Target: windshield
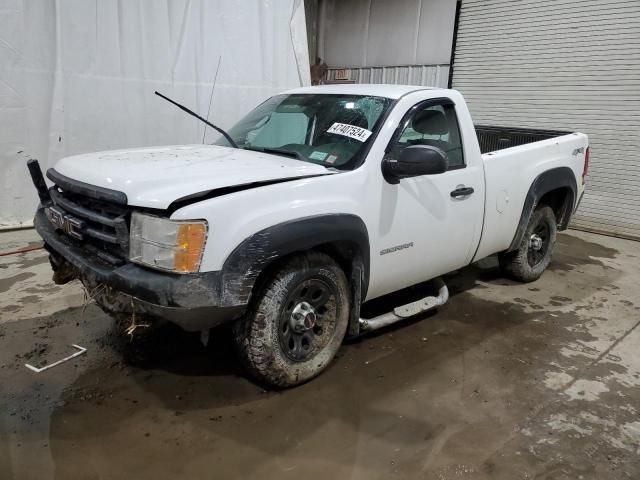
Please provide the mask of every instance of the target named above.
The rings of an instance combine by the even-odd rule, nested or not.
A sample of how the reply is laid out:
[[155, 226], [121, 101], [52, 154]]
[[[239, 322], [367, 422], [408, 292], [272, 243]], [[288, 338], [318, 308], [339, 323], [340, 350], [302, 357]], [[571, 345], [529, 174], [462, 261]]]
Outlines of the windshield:
[[[274, 96], [258, 106], [227, 132], [240, 148], [262, 151], [288, 156], [309, 162], [340, 169], [351, 169], [359, 166], [359, 158], [373, 138], [378, 124], [391, 104], [392, 99], [370, 96], [322, 94], [294, 94]], [[230, 145], [223, 137], [215, 143], [221, 145]]]

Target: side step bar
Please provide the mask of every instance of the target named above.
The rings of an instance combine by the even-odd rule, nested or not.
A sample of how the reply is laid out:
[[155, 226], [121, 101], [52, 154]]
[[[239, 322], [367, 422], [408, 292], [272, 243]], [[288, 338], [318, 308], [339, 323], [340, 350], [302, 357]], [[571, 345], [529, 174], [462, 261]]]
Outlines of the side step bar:
[[438, 278], [436, 281], [439, 289], [438, 296], [428, 296], [414, 302], [401, 306], [397, 307], [391, 312], [369, 319], [359, 318], [360, 331], [365, 332], [372, 331], [390, 325], [399, 321], [413, 316], [443, 305], [448, 301], [449, 295], [448, 288], [442, 279]]

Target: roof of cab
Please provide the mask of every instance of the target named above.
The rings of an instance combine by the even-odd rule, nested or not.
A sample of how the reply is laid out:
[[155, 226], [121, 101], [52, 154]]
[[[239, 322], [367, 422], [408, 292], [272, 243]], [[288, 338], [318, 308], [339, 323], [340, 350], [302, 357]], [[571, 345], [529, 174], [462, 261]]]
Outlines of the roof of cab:
[[285, 94], [340, 94], [361, 95], [376, 96], [397, 99], [408, 93], [421, 90], [442, 90], [442, 89], [420, 86], [399, 85], [379, 84], [333, 84], [329, 85], [315, 86], [297, 88], [283, 92]]

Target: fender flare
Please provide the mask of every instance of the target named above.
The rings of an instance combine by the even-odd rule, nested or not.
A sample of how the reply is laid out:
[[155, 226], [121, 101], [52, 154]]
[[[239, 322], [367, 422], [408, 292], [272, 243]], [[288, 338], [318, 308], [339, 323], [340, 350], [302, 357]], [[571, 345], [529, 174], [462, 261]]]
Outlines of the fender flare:
[[510, 252], [516, 250], [521, 242], [532, 214], [542, 197], [547, 193], [560, 188], [568, 188], [570, 192], [563, 207], [561, 216], [557, 219], [560, 230], [565, 230], [568, 226], [574, 208], [577, 195], [577, 184], [574, 172], [570, 167], [558, 167], [546, 171], [537, 176], [530, 187], [526, 196], [520, 220], [513, 239], [506, 252]]
[[306, 251], [319, 246], [336, 242], [343, 242], [357, 247], [359, 255], [351, 259], [353, 270], [361, 272], [362, 299], [365, 297], [369, 279], [370, 252], [368, 232], [362, 218], [351, 214], [329, 214], [307, 217], [285, 222], [269, 227], [252, 235], [239, 244], [226, 259], [222, 268], [221, 299], [225, 305], [245, 305], [249, 302], [257, 277], [274, 261], [292, 253]]

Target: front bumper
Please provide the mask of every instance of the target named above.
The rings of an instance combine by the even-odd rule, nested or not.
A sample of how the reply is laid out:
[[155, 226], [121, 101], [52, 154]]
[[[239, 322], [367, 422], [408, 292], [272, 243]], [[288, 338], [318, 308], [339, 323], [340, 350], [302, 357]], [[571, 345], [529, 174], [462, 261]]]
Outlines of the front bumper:
[[214, 327], [232, 320], [243, 314], [246, 309], [246, 305], [231, 305], [221, 300], [222, 284], [222, 272], [210, 272], [191, 274], [176, 274], [159, 272], [132, 263], [116, 266], [106, 264], [76, 243], [64, 234], [55, 230], [40, 206], [34, 220], [35, 228], [45, 243], [45, 247], [57, 262], [61, 258], [72, 266], [74, 275], [86, 285], [93, 286], [103, 285], [116, 292], [120, 297], [118, 303], [124, 305], [129, 297], [135, 304], [135, 309], [151, 316], [174, 323], [188, 331], [196, 331]]

